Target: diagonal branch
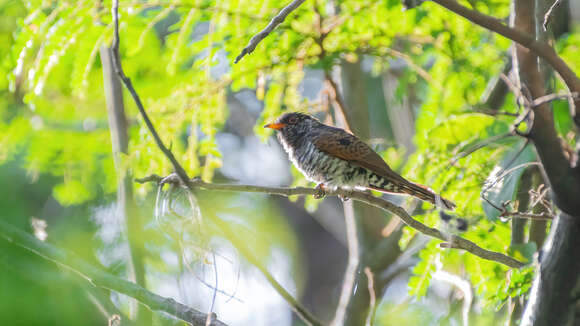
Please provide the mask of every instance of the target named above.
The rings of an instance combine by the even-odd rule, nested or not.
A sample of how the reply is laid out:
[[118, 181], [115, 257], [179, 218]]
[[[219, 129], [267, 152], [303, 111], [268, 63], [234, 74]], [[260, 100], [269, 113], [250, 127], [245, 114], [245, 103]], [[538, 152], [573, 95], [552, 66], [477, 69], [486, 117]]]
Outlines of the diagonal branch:
[[338, 109], [334, 111], [337, 112], [342, 116], [340, 118], [343, 122], [344, 126], [342, 128], [352, 133], [352, 131], [347, 118], [347, 108], [343, 97], [341, 96], [339, 87], [335, 81], [332, 78], [329, 72], [325, 73], [325, 78], [326, 82], [330, 88], [331, 92], [331, 98], [335, 105], [334, 107]]
[[170, 161], [177, 175], [185, 182], [190, 179], [184, 169], [177, 160], [169, 148], [165, 146], [148, 115], [144, 107], [140, 98], [132, 84], [131, 80], [125, 74], [123, 70], [120, 58], [119, 49], [120, 40], [119, 33], [119, 25], [118, 12], [119, 0], [113, 0], [112, 8], [112, 12], [114, 28], [114, 36], [111, 48], [113, 55], [113, 63], [115, 70], [130, 93], [148, 129], [152, 135], [157, 145], [164, 154]]
[[305, 0], [294, 0], [277, 14], [264, 29], [257, 34], [251, 38], [248, 44], [235, 59], [234, 63], [238, 63], [245, 55], [253, 52], [258, 44], [273, 31], [276, 27], [282, 23], [289, 14], [300, 6]]
[[[207, 318], [207, 315], [190, 307], [178, 302], [171, 298], [163, 297], [151, 292], [136, 284], [123, 279], [97, 268], [72, 254], [64, 250], [47, 243], [41, 241], [0, 219], [0, 237], [1, 237], [44, 258], [67, 268], [79, 274], [96, 286], [124, 294], [137, 300], [148, 307], [152, 310], [164, 312], [195, 326], [204, 326]], [[222, 321], [215, 320], [213, 325], [218, 326], [227, 326]]]
[[[544, 42], [536, 40], [533, 36], [517, 28], [513, 28], [508, 26], [498, 19], [481, 13], [475, 10], [472, 10], [460, 4], [454, 0], [431, 0], [434, 2], [463, 17], [474, 23], [503, 36], [527, 48], [546, 61], [552, 68], [558, 72], [571, 92], [580, 92], [580, 79], [561, 57], [555, 51], [550, 45]], [[574, 120], [577, 126], [580, 126], [580, 99], [574, 99], [575, 109]]]
[[[376, 197], [369, 193], [336, 189], [338, 190], [326, 192], [329, 195], [337, 195], [353, 199], [390, 212], [398, 216], [405, 224], [421, 233], [445, 242], [441, 247], [450, 247], [467, 251], [481, 258], [500, 263], [512, 268], [519, 268], [525, 265], [524, 263], [506, 255], [501, 253], [483, 249], [473, 242], [457, 235], [448, 234], [435, 228], [430, 227], [418, 221], [412, 217], [402, 208], [382, 198]], [[197, 179], [189, 181], [188, 186], [192, 188], [198, 188], [217, 191], [249, 192], [270, 194], [283, 196], [304, 195], [320, 195], [320, 189], [301, 187], [290, 188], [282, 187], [268, 187], [248, 185], [219, 184], [207, 183]], [[169, 179], [155, 175], [140, 179], [136, 179], [136, 182], [142, 183], [149, 182], [158, 182]]]

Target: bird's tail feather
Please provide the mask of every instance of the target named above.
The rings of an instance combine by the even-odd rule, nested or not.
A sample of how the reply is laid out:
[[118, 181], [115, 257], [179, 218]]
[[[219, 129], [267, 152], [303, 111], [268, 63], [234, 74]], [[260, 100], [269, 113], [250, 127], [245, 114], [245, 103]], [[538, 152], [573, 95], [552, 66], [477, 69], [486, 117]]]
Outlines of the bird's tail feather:
[[[410, 182], [405, 182], [397, 185], [397, 193], [403, 193], [408, 194], [424, 201], [430, 202], [437, 206], [445, 209], [452, 210], [457, 206], [452, 202], [442, 197], [426, 186]], [[378, 187], [371, 187], [372, 189], [377, 191], [384, 192], [393, 193], [393, 191], [389, 191]]]

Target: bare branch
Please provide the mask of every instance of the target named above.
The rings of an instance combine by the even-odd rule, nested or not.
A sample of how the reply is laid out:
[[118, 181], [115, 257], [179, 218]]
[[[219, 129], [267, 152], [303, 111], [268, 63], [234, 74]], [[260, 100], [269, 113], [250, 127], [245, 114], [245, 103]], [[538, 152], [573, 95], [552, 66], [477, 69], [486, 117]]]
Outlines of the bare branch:
[[373, 324], [374, 319], [376, 310], [376, 296], [374, 282], [374, 274], [369, 267], [365, 267], [364, 269], [364, 273], [366, 274], [368, 282], [368, 288], [370, 299], [370, 304], [369, 311], [370, 311], [367, 317], [365, 324], [365, 326], [372, 326]]
[[579, 93], [577, 92], [573, 92], [569, 93], [556, 93], [548, 94], [537, 98], [530, 104], [534, 107], [559, 99], [571, 99], [573, 100], [579, 97]]
[[502, 134], [496, 135], [484, 140], [480, 141], [454, 156], [450, 163], [451, 166], [455, 166], [459, 160], [491, 144], [507, 138], [514, 135], [510, 132]]
[[[382, 198], [376, 197], [369, 193], [349, 190], [338, 189], [334, 191], [327, 191], [327, 195], [335, 196], [341, 196], [359, 201], [382, 209], [390, 212], [396, 215], [408, 226], [428, 236], [447, 242], [452, 243], [454, 248], [465, 250], [481, 258], [488, 260], [497, 262], [513, 268], [520, 268], [525, 264], [517, 260], [504, 254], [487, 250], [480, 247], [471, 241], [456, 235], [451, 235], [437, 229], [428, 226], [414, 219], [402, 208]], [[284, 196], [303, 195], [315, 195], [319, 194], [319, 190], [314, 188], [298, 187], [293, 188], [279, 187], [268, 187], [248, 185], [219, 184], [207, 183], [195, 178], [187, 184], [193, 188], [199, 188], [217, 191], [250, 192], [261, 193]], [[168, 180], [167, 178], [162, 178], [156, 175], [154, 175], [141, 179], [135, 180], [140, 183], [153, 181]]]
[[113, 55], [113, 64], [116, 72], [119, 76], [130, 93], [148, 129], [152, 135], [157, 145], [168, 159], [169, 159], [177, 175], [185, 182], [190, 179], [184, 169], [176, 159], [170, 149], [166, 147], [158, 134], [145, 109], [140, 98], [132, 84], [131, 80], [125, 74], [123, 70], [120, 58], [119, 49], [120, 40], [119, 33], [119, 25], [118, 12], [119, 0], [114, 0], [112, 6], [112, 12], [114, 28], [114, 36], [111, 48]]
[[334, 104], [335, 109], [338, 109], [334, 111], [340, 113], [342, 120], [344, 124], [343, 129], [348, 130], [346, 131], [352, 132], [346, 115], [347, 110], [346, 105], [343, 98], [340, 93], [340, 89], [336, 83], [332, 78], [329, 73], [325, 73], [325, 79], [329, 87], [333, 94], [330, 94], [335, 105]]
[[[136, 284], [125, 280], [99, 269], [70, 253], [45, 242], [40, 241], [32, 236], [9, 224], [0, 219], [0, 236], [10, 242], [11, 242], [61, 266], [65, 267], [87, 279], [91, 283], [96, 286], [114, 291], [126, 295], [135, 299], [155, 311], [162, 311], [179, 319], [196, 326], [204, 326], [207, 318], [207, 315], [190, 307], [178, 302], [171, 298], [163, 297], [151, 292]], [[227, 326], [222, 321], [215, 320], [213, 325], [220, 326]]]
[[555, 215], [546, 212], [542, 213], [531, 213], [517, 212], [513, 212], [505, 211], [499, 216], [502, 217], [507, 217], [514, 218], [512, 217], [518, 218], [536, 220], [553, 220], [555, 217]]
[[234, 63], [238, 63], [245, 55], [253, 52], [257, 45], [275, 29], [279, 25], [283, 22], [288, 15], [302, 4], [306, 0], [294, 0], [277, 14], [264, 29], [257, 34], [251, 38], [248, 44], [235, 59]]

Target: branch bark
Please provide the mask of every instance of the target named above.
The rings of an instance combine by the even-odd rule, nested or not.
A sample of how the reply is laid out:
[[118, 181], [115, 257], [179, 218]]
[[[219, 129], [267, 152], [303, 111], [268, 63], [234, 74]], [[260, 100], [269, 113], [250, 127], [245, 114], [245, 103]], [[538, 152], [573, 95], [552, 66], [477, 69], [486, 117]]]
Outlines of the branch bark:
[[[577, 196], [580, 192], [580, 178], [565, 157], [555, 129], [553, 113], [549, 103], [543, 103], [532, 108], [533, 116], [532, 126], [529, 135], [534, 144], [546, 176], [552, 188], [556, 204], [562, 211], [553, 223], [549, 238], [543, 248], [540, 267], [533, 284], [529, 300], [523, 315], [521, 325], [530, 326], [572, 325], [574, 321], [574, 298], [579, 294], [580, 280], [580, 253], [577, 249], [580, 245], [580, 239], [577, 235], [580, 231], [580, 207]], [[521, 82], [529, 92], [533, 99], [539, 99], [546, 94], [546, 75], [539, 63], [536, 53], [532, 52], [520, 45], [516, 45], [514, 57], [517, 74]], [[546, 0], [513, 0], [511, 21], [516, 28], [542, 39], [541, 18], [546, 4]], [[580, 108], [576, 103], [576, 109]]]
[[[327, 195], [334, 196], [342, 196], [374, 206], [397, 215], [406, 225], [428, 236], [443, 241], [440, 247], [450, 247], [467, 251], [481, 258], [503, 264], [512, 268], [519, 268], [524, 266], [524, 263], [517, 260], [504, 254], [484, 249], [480, 247], [475, 243], [460, 236], [448, 234], [435, 228], [430, 227], [414, 219], [402, 208], [382, 198], [376, 197], [369, 193], [349, 190], [337, 189], [338, 190], [328, 192]], [[208, 183], [198, 179], [194, 179], [187, 183], [193, 189], [198, 188], [217, 191], [225, 191], [242, 192], [261, 193], [284, 196], [286, 197], [298, 195], [315, 195], [319, 194], [319, 190], [314, 188], [298, 187], [293, 188], [279, 187], [269, 187], [249, 185], [220, 184]], [[148, 182], [160, 182], [167, 179], [156, 175], [152, 175], [135, 181], [141, 183]]]
[[521, 326], [552, 326], [556, 325], [569, 326], [574, 324], [575, 303], [580, 293], [580, 261], [578, 248], [580, 248], [580, 219], [576, 216], [570, 216], [564, 212], [553, 222], [547, 244], [543, 248], [541, 264], [534, 281], [529, 300], [523, 315]]
[[[152, 310], [164, 312], [179, 319], [196, 326], [205, 326], [207, 315], [190, 307], [180, 303], [171, 298], [162, 297], [145, 289], [137, 284], [127, 281], [109, 273], [99, 269], [68, 252], [41, 241], [11, 225], [0, 219], [0, 237], [1, 237], [46, 259], [71, 270], [77, 273], [85, 278], [94, 285], [120, 293], [136, 299], [143, 304], [147, 306]], [[222, 322], [217, 320], [213, 324], [219, 326], [228, 326]]]

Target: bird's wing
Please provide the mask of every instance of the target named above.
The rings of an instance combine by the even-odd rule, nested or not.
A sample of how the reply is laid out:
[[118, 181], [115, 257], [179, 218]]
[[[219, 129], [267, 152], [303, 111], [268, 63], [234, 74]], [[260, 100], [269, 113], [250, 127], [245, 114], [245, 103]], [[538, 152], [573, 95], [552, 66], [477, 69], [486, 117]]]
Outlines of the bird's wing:
[[322, 132], [314, 138], [313, 143], [315, 147], [321, 151], [333, 156], [346, 160], [353, 164], [367, 169], [390, 180], [406, 180], [391, 169], [384, 160], [365, 143], [353, 135], [348, 133], [342, 129], [329, 127], [331, 128]]

